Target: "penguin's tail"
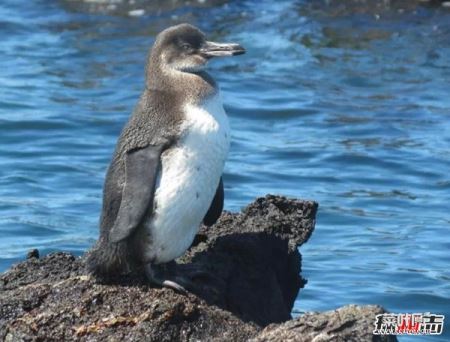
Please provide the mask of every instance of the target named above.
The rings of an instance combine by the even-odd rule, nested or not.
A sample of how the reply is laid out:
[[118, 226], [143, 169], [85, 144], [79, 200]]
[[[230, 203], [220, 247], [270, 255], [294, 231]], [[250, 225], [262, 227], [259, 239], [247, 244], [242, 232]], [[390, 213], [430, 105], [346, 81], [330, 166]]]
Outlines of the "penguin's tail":
[[100, 240], [91, 250], [87, 252], [86, 265], [88, 272], [95, 276], [97, 279], [104, 280], [110, 279], [120, 275], [130, 273], [133, 268], [126, 241], [112, 244]]

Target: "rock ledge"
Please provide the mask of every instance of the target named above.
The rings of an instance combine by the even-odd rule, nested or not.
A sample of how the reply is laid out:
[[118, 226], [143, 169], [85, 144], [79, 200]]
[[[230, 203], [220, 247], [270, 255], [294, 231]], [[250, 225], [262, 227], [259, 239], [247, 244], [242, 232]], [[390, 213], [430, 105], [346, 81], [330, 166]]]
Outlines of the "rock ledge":
[[[210, 229], [202, 229], [188, 252], [177, 261], [180, 269], [192, 267], [204, 271], [205, 277], [193, 280], [195, 287], [189, 295], [183, 295], [167, 289], [149, 287], [141, 275], [132, 275], [111, 280], [111, 284], [100, 284], [85, 272], [84, 259], [65, 253], [54, 253], [40, 259], [38, 251], [30, 252], [27, 260], [14, 266], [0, 277], [0, 339], [7, 341], [60, 341], [64, 340], [91, 341], [186, 341], [191, 340], [244, 341], [252, 339], [256, 341], [309, 341], [319, 334], [327, 341], [335, 340], [336, 336], [369, 338], [375, 313], [383, 311], [378, 307], [359, 308], [354, 306], [342, 309], [353, 312], [343, 318], [342, 312], [338, 310], [339, 320], [334, 313], [309, 314], [291, 321], [290, 315], [297, 293], [307, 283], [301, 276], [301, 257], [297, 247], [307, 241], [314, 229], [317, 203], [310, 201], [290, 200], [283, 197], [269, 195], [258, 199], [238, 214], [224, 212], [218, 223]], [[345, 328], [333, 330], [332, 325], [339, 324]], [[347, 316], [352, 318], [352, 326], [345, 322]]]

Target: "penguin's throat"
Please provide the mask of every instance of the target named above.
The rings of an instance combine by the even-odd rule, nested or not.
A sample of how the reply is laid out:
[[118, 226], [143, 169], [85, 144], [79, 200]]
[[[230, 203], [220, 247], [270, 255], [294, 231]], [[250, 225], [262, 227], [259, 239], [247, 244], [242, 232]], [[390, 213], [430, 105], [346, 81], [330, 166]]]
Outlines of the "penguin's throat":
[[158, 77], [151, 77], [152, 74], [156, 74], [155, 72], [151, 72], [147, 81], [147, 89], [150, 91], [162, 91], [172, 93], [190, 100], [189, 102], [196, 104], [202, 103], [207, 99], [214, 97], [218, 92], [218, 88], [216, 83], [210, 75], [205, 70], [201, 70], [189, 72], [177, 70], [170, 68], [164, 68], [158, 72]]

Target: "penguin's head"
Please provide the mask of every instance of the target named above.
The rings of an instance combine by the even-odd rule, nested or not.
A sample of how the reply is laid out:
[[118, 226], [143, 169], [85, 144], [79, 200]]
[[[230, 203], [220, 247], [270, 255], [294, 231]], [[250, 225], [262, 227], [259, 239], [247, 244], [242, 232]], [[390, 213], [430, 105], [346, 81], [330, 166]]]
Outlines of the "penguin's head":
[[241, 45], [233, 43], [217, 43], [206, 40], [204, 33], [192, 25], [186, 24], [180, 24], [169, 28], [161, 32], [157, 37], [154, 45], [152, 49], [152, 58], [156, 58], [161, 66], [183, 72], [195, 73], [201, 71], [212, 57], [233, 56], [245, 53], [245, 49]]

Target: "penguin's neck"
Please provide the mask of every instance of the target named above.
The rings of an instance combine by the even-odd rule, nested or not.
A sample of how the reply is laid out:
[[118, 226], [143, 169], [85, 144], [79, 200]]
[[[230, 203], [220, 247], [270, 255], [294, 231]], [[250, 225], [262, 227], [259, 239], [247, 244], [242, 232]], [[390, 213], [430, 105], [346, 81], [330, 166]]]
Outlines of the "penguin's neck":
[[188, 101], [193, 104], [199, 104], [212, 97], [219, 91], [216, 83], [210, 75], [205, 71], [200, 71], [195, 73], [176, 70], [168, 67], [157, 67], [156, 70], [149, 70], [146, 82], [146, 89], [149, 91], [161, 91], [184, 97]]

